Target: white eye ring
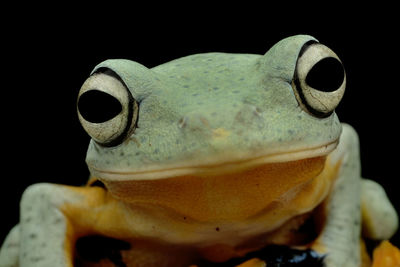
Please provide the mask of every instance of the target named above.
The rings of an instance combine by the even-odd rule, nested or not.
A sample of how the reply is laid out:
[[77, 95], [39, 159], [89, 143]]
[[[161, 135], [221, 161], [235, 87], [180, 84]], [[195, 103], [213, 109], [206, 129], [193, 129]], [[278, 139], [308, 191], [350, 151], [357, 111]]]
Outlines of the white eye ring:
[[[301, 51], [297, 62], [296, 69], [293, 81], [293, 86], [296, 97], [301, 107], [308, 112], [319, 117], [326, 117], [330, 115], [338, 105], [344, 94], [346, 83], [346, 75], [340, 59], [331, 49], [319, 43], [314, 43], [310, 44], [306, 44]], [[341, 76], [333, 77], [328, 77], [332, 74], [325, 71], [324, 75], [327, 81], [330, 78], [336, 79], [336, 86], [333, 88], [315, 88], [309, 85], [307, 78], [317, 65], [327, 59], [331, 60], [334, 64], [336, 61], [336, 72], [340, 72], [340, 68], [342, 71]]]
[[[78, 94], [77, 109], [80, 122], [84, 129], [94, 141], [104, 146], [115, 146], [122, 142], [135, 128], [138, 112], [138, 105], [122, 81], [113, 75], [109, 75], [104, 73], [95, 73], [86, 80], [82, 86]], [[82, 96], [91, 94], [100, 92], [104, 93], [110, 100], [119, 102], [121, 109], [118, 114], [113, 114], [112, 117], [103, 121], [90, 120], [81, 109], [81, 101]], [[103, 110], [109, 108], [106, 106], [99, 106], [99, 103], [89, 103], [94, 112]]]

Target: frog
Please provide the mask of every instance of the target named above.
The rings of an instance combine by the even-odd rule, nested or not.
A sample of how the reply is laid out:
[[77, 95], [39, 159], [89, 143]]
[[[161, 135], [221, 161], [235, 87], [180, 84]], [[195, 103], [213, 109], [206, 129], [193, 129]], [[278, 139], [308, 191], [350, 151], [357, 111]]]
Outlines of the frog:
[[[383, 188], [376, 182], [362, 177], [358, 133], [348, 124], [340, 122], [335, 111], [343, 96], [346, 86], [346, 73], [341, 60], [335, 52], [310, 35], [299, 34], [283, 39], [268, 49], [264, 55], [211, 52], [190, 55], [150, 68], [131, 60], [109, 59], [97, 65], [79, 90], [77, 101], [78, 118], [83, 128], [91, 138], [86, 157], [90, 178], [85, 186], [40, 183], [29, 186], [21, 196], [19, 222], [6, 237], [0, 251], [0, 267], [28, 266], [53, 267], [88, 266], [169, 266], [225, 266], [234, 259], [239, 266], [266, 266], [266, 260], [254, 255], [258, 251], [271, 251], [273, 245], [303, 251], [318, 258], [322, 266], [333, 267], [362, 266], [366, 254], [362, 239], [385, 240], [393, 236], [398, 227], [398, 216]], [[114, 245], [106, 258], [91, 259], [84, 252], [97, 253], [103, 243]]]

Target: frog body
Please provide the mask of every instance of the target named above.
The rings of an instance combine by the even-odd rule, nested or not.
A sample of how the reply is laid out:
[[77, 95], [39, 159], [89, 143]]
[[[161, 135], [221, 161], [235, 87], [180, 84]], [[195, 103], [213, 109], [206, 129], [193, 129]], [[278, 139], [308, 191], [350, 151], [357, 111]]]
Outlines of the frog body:
[[[338, 55], [311, 36], [297, 35], [278, 42], [264, 55], [215, 53], [196, 54], [178, 59], [150, 69], [130, 60], [108, 60], [99, 64], [82, 86], [78, 96], [78, 115], [83, 127], [91, 137], [86, 159], [91, 175], [87, 187], [78, 187], [49, 184], [32, 185], [24, 193], [21, 202], [21, 220], [6, 238], [0, 253], [0, 266], [171, 266], [189, 266], [205, 262], [225, 262], [273, 245], [281, 245], [311, 250], [321, 256], [325, 266], [360, 266], [362, 255], [360, 246], [361, 228], [368, 238], [387, 239], [397, 230], [398, 216], [378, 183], [360, 178], [358, 134], [348, 125], [340, 123], [333, 109], [339, 104], [345, 90], [346, 76]], [[116, 247], [108, 259], [95, 260], [84, 258], [82, 250], [102, 242], [84, 243], [94, 236], [109, 238]], [[312, 231], [301, 230], [311, 222], [314, 226]], [[321, 73], [328, 76], [321, 81], [313, 77]], [[103, 106], [95, 103], [99, 99], [107, 99]], [[371, 197], [375, 199], [374, 205], [365, 205]], [[108, 114], [96, 116], [104, 110], [113, 110]], [[258, 259], [253, 266], [263, 266]]]

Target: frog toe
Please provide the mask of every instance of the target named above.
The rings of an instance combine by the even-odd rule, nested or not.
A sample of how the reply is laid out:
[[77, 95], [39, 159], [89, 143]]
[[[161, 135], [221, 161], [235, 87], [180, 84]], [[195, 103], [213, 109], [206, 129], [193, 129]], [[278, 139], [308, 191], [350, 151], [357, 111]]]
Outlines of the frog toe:
[[389, 239], [396, 231], [398, 227], [398, 216], [393, 206], [387, 196], [383, 188], [377, 183], [371, 180], [363, 179], [362, 182], [361, 206], [363, 235], [371, 239], [378, 240], [382, 240]]
[[373, 255], [373, 262], [372, 267], [393, 267], [400, 266], [400, 249], [394, 246], [388, 241], [384, 241], [374, 250]]

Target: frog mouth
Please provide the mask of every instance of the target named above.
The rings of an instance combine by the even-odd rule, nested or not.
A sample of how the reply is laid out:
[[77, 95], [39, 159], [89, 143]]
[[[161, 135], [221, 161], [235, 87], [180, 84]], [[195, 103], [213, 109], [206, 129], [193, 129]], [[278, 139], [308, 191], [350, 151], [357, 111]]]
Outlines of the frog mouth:
[[[251, 157], [240, 155], [234, 160], [230, 154], [220, 155], [216, 158], [209, 158], [207, 162], [199, 163], [188, 162], [184, 164], [173, 166], [159, 167], [150, 168], [145, 170], [133, 171], [128, 170], [124, 171], [105, 170], [98, 168], [92, 164], [88, 163], [91, 175], [104, 181], [117, 181], [140, 180], [158, 180], [189, 175], [202, 176], [215, 175], [230, 173], [234, 173], [251, 168], [255, 166], [291, 162], [307, 159], [326, 156], [336, 148], [339, 142], [339, 138], [337, 140], [318, 146], [305, 149], [294, 150], [286, 152], [269, 153]], [[231, 160], [221, 160], [221, 159], [231, 158]]]
[[[164, 213], [172, 220], [179, 218], [186, 218], [200, 223], [221, 222], [242, 222], [249, 220], [255, 223], [251, 228], [264, 227], [259, 231], [265, 231], [265, 221], [271, 226], [271, 230], [283, 223], [286, 219], [309, 211], [324, 199], [328, 193], [336, 172], [335, 164], [341, 160], [335, 154], [327, 155], [337, 147], [337, 141], [313, 148], [283, 153], [270, 154], [262, 156], [222, 162], [165, 168], [157, 168], [145, 171], [127, 172], [116, 172], [91, 170], [94, 177], [102, 181], [112, 196], [121, 199], [132, 207], [140, 207], [148, 212]], [[224, 228], [236, 229], [238, 225], [230, 227], [224, 225]]]

